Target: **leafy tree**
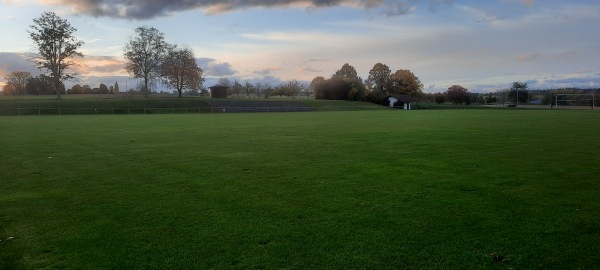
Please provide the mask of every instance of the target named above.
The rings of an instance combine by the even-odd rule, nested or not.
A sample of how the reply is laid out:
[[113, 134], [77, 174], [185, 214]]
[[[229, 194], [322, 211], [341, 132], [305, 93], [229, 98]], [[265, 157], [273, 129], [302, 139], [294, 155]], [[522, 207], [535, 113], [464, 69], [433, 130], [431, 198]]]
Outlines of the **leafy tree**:
[[164, 77], [164, 82], [166, 86], [176, 89], [181, 99], [183, 90], [196, 91], [201, 89], [205, 78], [202, 78], [203, 70], [197, 65], [193, 51], [188, 48], [178, 48], [174, 45], [168, 52], [167, 56], [166, 56], [162, 65], [162, 74]]
[[[51, 77], [47, 76], [43, 74], [41, 74], [36, 77], [32, 77], [28, 79], [27, 83], [26, 90], [27, 95], [44, 95], [56, 93], [56, 90]], [[64, 93], [64, 85], [61, 83], [59, 87], [60, 94]]]
[[513, 82], [512, 87], [508, 94], [510, 100], [515, 100], [515, 104], [522, 103], [526, 103], [528, 99], [528, 86], [526, 82]]
[[124, 58], [128, 61], [125, 68], [134, 78], [143, 79], [143, 84], [141, 90], [146, 98], [149, 93], [149, 86], [155, 84], [156, 80], [160, 78], [162, 74], [161, 70], [163, 62], [169, 50], [170, 45], [165, 41], [164, 34], [154, 27], [142, 26], [135, 29], [136, 36], [132, 37], [124, 47]]
[[446, 102], [446, 95], [442, 93], [437, 93], [434, 95], [434, 99], [437, 104], [442, 104]]
[[470, 104], [470, 95], [467, 89], [459, 85], [454, 85], [450, 87], [449, 87], [447, 93], [446, 91], [446, 95], [449, 101], [450, 101], [456, 105], [461, 104]]
[[356, 71], [355, 68], [347, 63], [345, 63], [340, 70], [336, 71], [336, 72], [333, 76], [339, 77], [343, 79], [358, 79], [358, 76]]
[[61, 99], [61, 93], [64, 89], [63, 81], [74, 78], [77, 74], [73, 73], [67, 73], [68, 68], [75, 64], [73, 57], [83, 57], [83, 54], [77, 50], [85, 43], [72, 35], [76, 32], [76, 28], [72, 27], [68, 21], [59, 17], [53, 12], [45, 12], [38, 18], [33, 20], [34, 24], [30, 26], [29, 35], [36, 45], [38, 52], [38, 56], [33, 57], [32, 59], [38, 69], [48, 71], [52, 83], [56, 92], [57, 99]]
[[318, 99], [339, 100], [346, 100], [351, 90], [351, 86], [345, 82], [342, 78], [335, 76], [323, 82], [318, 84], [315, 90], [316, 96], [314, 97]]
[[421, 82], [418, 77], [417, 77], [409, 70], [405, 70], [401, 69], [390, 75], [390, 82], [391, 86], [389, 90], [389, 94], [405, 94], [410, 96], [414, 96], [422, 93], [423, 84]]
[[5, 77], [6, 84], [3, 88], [4, 95], [25, 95], [26, 93], [27, 82], [32, 76], [30, 72], [18, 71], [13, 71]]
[[105, 84], [101, 83], [99, 87], [98, 92], [100, 94], [106, 94], [110, 93], [109, 89], [108, 88]]
[[314, 78], [309, 85], [309, 86], [311, 90], [315, 95], [315, 98], [319, 99], [321, 97], [321, 93], [318, 92], [321, 90], [321, 85], [326, 81], [324, 77], [320, 76], [318, 76]]
[[119, 87], [118, 82], [115, 82], [112, 93], [115, 94], [119, 94]]
[[82, 86], [78, 84], [76, 84], [67, 92], [70, 94], [83, 94], [84, 92], [84, 90]]
[[377, 91], [382, 92], [387, 94], [388, 88], [389, 88], [391, 71], [387, 65], [381, 63], [377, 63], [370, 71], [367, 80], [367, 85], [371, 91]]

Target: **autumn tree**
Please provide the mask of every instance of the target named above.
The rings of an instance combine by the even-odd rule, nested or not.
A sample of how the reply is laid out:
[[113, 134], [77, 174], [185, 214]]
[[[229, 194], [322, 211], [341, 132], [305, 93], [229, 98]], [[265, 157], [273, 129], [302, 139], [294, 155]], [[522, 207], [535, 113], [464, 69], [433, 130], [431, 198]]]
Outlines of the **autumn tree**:
[[77, 50], [85, 43], [74, 36], [76, 29], [66, 20], [59, 17], [53, 12], [45, 12], [38, 18], [33, 20], [34, 24], [30, 26], [29, 35], [34, 42], [38, 52], [32, 59], [38, 69], [43, 70], [48, 72], [58, 99], [61, 99], [61, 92], [64, 91], [64, 81], [74, 78], [77, 74], [66, 72], [70, 67], [76, 64], [73, 57], [83, 57], [82, 53]]
[[447, 93], [446, 91], [446, 95], [449, 101], [450, 101], [456, 105], [461, 104], [470, 104], [470, 95], [467, 89], [459, 85], [454, 85], [450, 87], [449, 87]]
[[188, 48], [178, 48], [174, 45], [168, 52], [164, 60], [161, 69], [165, 86], [176, 89], [181, 99], [183, 90], [195, 91], [199, 91], [202, 87], [205, 78], [202, 78], [203, 70], [197, 65], [193, 51]]
[[164, 34], [154, 27], [142, 26], [135, 29], [136, 35], [129, 40], [124, 47], [124, 56], [127, 61], [125, 67], [129, 74], [136, 78], [144, 80], [141, 86], [141, 90], [146, 98], [149, 93], [149, 87], [155, 84], [162, 74], [161, 70], [163, 62], [168, 54], [170, 45], [165, 41]]
[[4, 95], [17, 95], [15, 96], [25, 95], [26, 93], [27, 82], [32, 76], [30, 72], [18, 71], [13, 71], [5, 77], [6, 84], [3, 88]]
[[401, 69], [390, 75], [390, 88], [387, 94], [403, 94], [411, 96], [414, 96], [422, 93], [423, 84], [421, 82], [418, 77], [417, 77], [409, 70], [405, 70]]

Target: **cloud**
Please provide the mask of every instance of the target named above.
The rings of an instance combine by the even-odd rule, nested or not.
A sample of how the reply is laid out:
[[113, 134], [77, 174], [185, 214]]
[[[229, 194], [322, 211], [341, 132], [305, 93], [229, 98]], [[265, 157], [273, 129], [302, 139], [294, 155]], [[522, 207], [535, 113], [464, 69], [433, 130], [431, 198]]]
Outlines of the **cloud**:
[[29, 55], [25, 53], [18, 53], [0, 52], [0, 80], [4, 80], [4, 77], [8, 74], [14, 71], [24, 71], [29, 72], [33, 74], [38, 74], [39, 72], [34, 66], [32, 62], [28, 61]]
[[[38, 0], [42, 4], [49, 5], [66, 6], [73, 14], [84, 14], [97, 17], [109, 17], [129, 19], [147, 19], [156, 17], [169, 16], [174, 13], [197, 9], [202, 10], [207, 14], [217, 14], [236, 10], [252, 8], [281, 8], [300, 7], [311, 11], [316, 9], [342, 6], [370, 10], [377, 10], [379, 14], [390, 16], [402, 15], [412, 12], [416, 9], [416, 4], [424, 0], [256, 0], [252, 1], [242, 0]], [[451, 4], [453, 0], [429, 0], [431, 10], [437, 10], [444, 4]]]
[[269, 67], [256, 71], [254, 71], [254, 75], [255, 74], [263, 76], [266, 76], [271, 74], [272, 72], [280, 70], [282, 68], [274, 67]]
[[217, 61], [216, 59], [210, 58], [196, 58], [196, 62], [200, 68], [202, 68], [204, 72], [204, 76], [220, 77], [224, 77], [234, 75], [236, 72], [230, 64], [226, 62], [222, 63]]
[[535, 4], [535, 0], [521, 0], [521, 3], [526, 6], [533, 6]]
[[78, 74], [94, 76], [95, 75], [118, 76], [126, 74], [125, 68], [125, 60], [122, 58], [111, 56], [86, 56], [84, 59], [77, 59], [78, 65], [73, 67]]
[[525, 62], [535, 60], [540, 54], [539, 52], [535, 52], [537, 53], [523, 54], [518, 56], [517, 60], [520, 62]]

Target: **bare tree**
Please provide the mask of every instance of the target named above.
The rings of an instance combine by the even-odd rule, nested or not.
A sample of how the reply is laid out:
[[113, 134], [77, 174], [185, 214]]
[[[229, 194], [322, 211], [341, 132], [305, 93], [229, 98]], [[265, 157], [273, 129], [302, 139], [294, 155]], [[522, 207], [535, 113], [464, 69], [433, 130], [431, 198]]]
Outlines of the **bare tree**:
[[182, 97], [182, 91], [185, 90], [197, 91], [201, 89], [205, 78], [202, 78], [203, 70], [197, 65], [193, 51], [188, 48], [184, 48], [180, 49], [175, 46], [168, 53], [162, 65], [162, 73], [165, 85], [176, 89], [180, 98]]
[[76, 32], [76, 28], [72, 27], [68, 21], [59, 17], [53, 12], [45, 12], [38, 18], [33, 20], [34, 24], [30, 26], [30, 30], [28, 32], [38, 49], [38, 56], [33, 57], [32, 60], [38, 69], [48, 71], [58, 99], [61, 99], [61, 95], [64, 80], [72, 79], [78, 74], [74, 73], [67, 73], [67, 69], [76, 64], [72, 57], [83, 57], [83, 54], [77, 50], [85, 43], [72, 35]]
[[142, 26], [135, 29], [136, 36], [132, 37], [124, 47], [124, 56], [128, 61], [125, 68], [134, 78], [143, 79], [143, 84], [141, 90], [146, 98], [149, 93], [149, 87], [155, 84], [162, 74], [161, 71], [162, 64], [167, 54], [170, 45], [165, 41], [164, 34], [154, 27]]

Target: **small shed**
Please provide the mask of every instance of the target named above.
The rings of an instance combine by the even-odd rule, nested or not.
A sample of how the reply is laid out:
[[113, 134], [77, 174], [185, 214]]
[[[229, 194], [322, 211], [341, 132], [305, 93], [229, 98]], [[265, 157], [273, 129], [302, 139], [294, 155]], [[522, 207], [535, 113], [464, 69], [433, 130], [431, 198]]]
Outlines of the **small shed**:
[[405, 110], [411, 110], [411, 103], [419, 102], [418, 101], [418, 100], [408, 95], [392, 95], [387, 98], [389, 102], [389, 106], [393, 108], [394, 107], [401, 107]]
[[216, 85], [209, 87], [210, 89], [210, 97], [213, 98], [227, 98], [228, 94], [227, 95], [227, 91], [229, 87], [221, 85]]

